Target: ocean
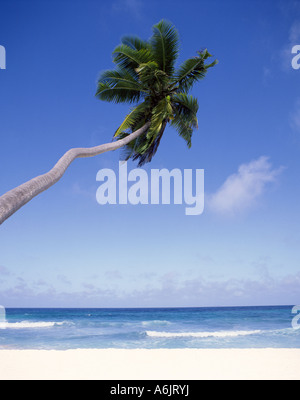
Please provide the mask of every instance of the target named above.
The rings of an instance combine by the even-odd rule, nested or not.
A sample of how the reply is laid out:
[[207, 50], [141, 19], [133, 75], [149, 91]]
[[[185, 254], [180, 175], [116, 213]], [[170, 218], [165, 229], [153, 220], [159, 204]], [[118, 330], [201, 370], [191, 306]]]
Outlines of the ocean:
[[[212, 308], [195, 308], [99, 309], [6, 309], [6, 319], [0, 323], [0, 349], [42, 349], [51, 350], [116, 348], [121, 349], [145, 349], [216, 348], [300, 348], [300, 330], [295, 322], [295, 316], [292, 312], [292, 306], [274, 306], [270, 307], [234, 307]], [[291, 325], [294, 319], [294, 327]]]

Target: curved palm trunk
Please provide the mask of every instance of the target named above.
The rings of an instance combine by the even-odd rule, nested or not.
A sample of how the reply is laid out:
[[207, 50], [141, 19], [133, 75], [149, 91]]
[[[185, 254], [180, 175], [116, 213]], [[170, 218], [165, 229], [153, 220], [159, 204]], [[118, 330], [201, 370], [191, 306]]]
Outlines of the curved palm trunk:
[[109, 151], [116, 150], [126, 145], [147, 131], [151, 123], [147, 123], [143, 127], [124, 138], [118, 141], [101, 145], [93, 148], [75, 148], [68, 151], [63, 156], [51, 170], [47, 173], [37, 177], [19, 186], [0, 197], [0, 225], [18, 210], [39, 194], [43, 192], [52, 186], [60, 180], [70, 165], [75, 159], [80, 158], [93, 157]]

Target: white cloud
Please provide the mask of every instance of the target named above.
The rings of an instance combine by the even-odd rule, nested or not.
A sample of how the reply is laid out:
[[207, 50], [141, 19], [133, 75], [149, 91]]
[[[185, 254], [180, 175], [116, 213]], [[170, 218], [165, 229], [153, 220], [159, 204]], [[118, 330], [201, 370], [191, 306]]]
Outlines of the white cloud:
[[247, 164], [242, 165], [238, 168], [238, 172], [228, 177], [227, 179], [218, 191], [212, 195], [208, 197], [208, 205], [211, 211], [221, 214], [232, 215], [248, 209], [254, 205], [265, 190], [268, 183], [276, 182], [275, 181], [282, 169], [273, 169], [268, 157], [264, 156]]
[[199, 276], [195, 278], [186, 280], [181, 276], [173, 276], [171, 285], [168, 274], [160, 278], [159, 285], [153, 286], [149, 281], [149, 285], [126, 292], [119, 287], [112, 290], [100, 288], [92, 284], [83, 284], [83, 290], [68, 292], [60, 291], [50, 286], [41, 291], [37, 291], [32, 285], [28, 285], [21, 280], [15, 287], [0, 292], [0, 303], [8, 307], [59, 307], [107, 307], [165, 307], [232, 306], [283, 304], [298, 304], [299, 298], [300, 273], [278, 277], [273, 277], [267, 270], [266, 274], [256, 278], [207, 280]]
[[[195, 265], [194, 271], [170, 269], [166, 271], [148, 272], [138, 274], [130, 273], [125, 276], [121, 270], [102, 271], [106, 276], [111, 272], [111, 285], [102, 279], [103, 275], [83, 277], [80, 285], [76, 284], [73, 276], [59, 275], [54, 278], [60, 281], [66, 281], [67, 285], [54, 285], [46, 280], [28, 281], [19, 277], [12, 279], [6, 287], [0, 290], [0, 303], [7, 307], [71, 307], [108, 307], [186, 307], [209, 306], [230, 306], [284, 304], [299, 304], [300, 271], [290, 273], [285, 270], [284, 265], [280, 266], [276, 258], [265, 256], [259, 256], [249, 263], [252, 268], [251, 274], [245, 273], [238, 277], [233, 275], [230, 277], [222, 271], [213, 277], [210, 273], [203, 275], [204, 270], [209, 270], [210, 264], [202, 271]], [[127, 278], [132, 279], [137, 278], [132, 287], [125, 289], [123, 280]]]

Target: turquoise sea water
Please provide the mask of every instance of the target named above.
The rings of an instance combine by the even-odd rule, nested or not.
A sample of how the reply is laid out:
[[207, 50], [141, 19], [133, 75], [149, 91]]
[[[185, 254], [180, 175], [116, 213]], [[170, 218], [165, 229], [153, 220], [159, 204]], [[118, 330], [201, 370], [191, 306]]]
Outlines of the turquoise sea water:
[[6, 309], [6, 321], [0, 323], [0, 349], [56, 349], [61, 350], [83, 348], [126, 348], [130, 349], [139, 348], [149, 349], [166, 348], [300, 348], [300, 329], [292, 328], [292, 321], [295, 316], [292, 312], [292, 306], [285, 306], [275, 307], [270, 307], [195, 308], [151, 309]]

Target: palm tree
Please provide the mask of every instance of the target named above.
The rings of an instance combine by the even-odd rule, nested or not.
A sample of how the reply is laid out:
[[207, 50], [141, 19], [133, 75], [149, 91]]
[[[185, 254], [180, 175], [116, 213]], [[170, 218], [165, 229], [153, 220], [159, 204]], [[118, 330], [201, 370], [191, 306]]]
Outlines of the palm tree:
[[178, 33], [173, 25], [165, 21], [161, 21], [153, 27], [153, 35], [148, 42], [135, 37], [124, 37], [121, 44], [113, 52], [116, 69], [103, 72], [99, 78], [97, 95], [99, 99], [119, 103], [123, 102], [136, 103], [114, 135], [116, 139], [124, 138], [147, 123], [150, 124], [145, 133], [126, 145], [125, 154], [125, 159], [138, 160], [139, 167], [151, 161], [157, 150], [168, 123], [176, 129], [181, 137], [185, 140], [190, 148], [193, 131], [198, 125], [197, 117], [198, 105], [197, 99], [188, 94], [196, 81], [204, 78], [208, 69], [217, 63], [205, 64], [206, 59], [212, 57], [207, 50], [199, 51], [196, 57], [186, 60], [179, 68], [175, 69], [179, 46]]
[[29, 201], [52, 186], [61, 179], [67, 169], [74, 160], [78, 158], [91, 157], [124, 147], [124, 160], [132, 159], [138, 161], [139, 167], [151, 161], [157, 150], [168, 123], [174, 127], [190, 148], [193, 131], [198, 125], [197, 116], [198, 102], [189, 92], [195, 83], [205, 77], [208, 69], [216, 65], [217, 61], [207, 64], [206, 60], [212, 56], [206, 49], [198, 52], [196, 57], [188, 59], [176, 70], [175, 64], [178, 57], [179, 47], [178, 32], [172, 24], [166, 21], [162, 21], [153, 27], [153, 35], [147, 42], [137, 37], [124, 37], [121, 44], [113, 51], [113, 60], [117, 67], [113, 70], [107, 70], [100, 75], [96, 96], [101, 100], [118, 103], [124, 102], [129, 103], [133, 106], [123, 122], [116, 131], [112, 142], [92, 148], [79, 148], [69, 150], [48, 173], [37, 177], [10, 191], [0, 197], [0, 225]]

